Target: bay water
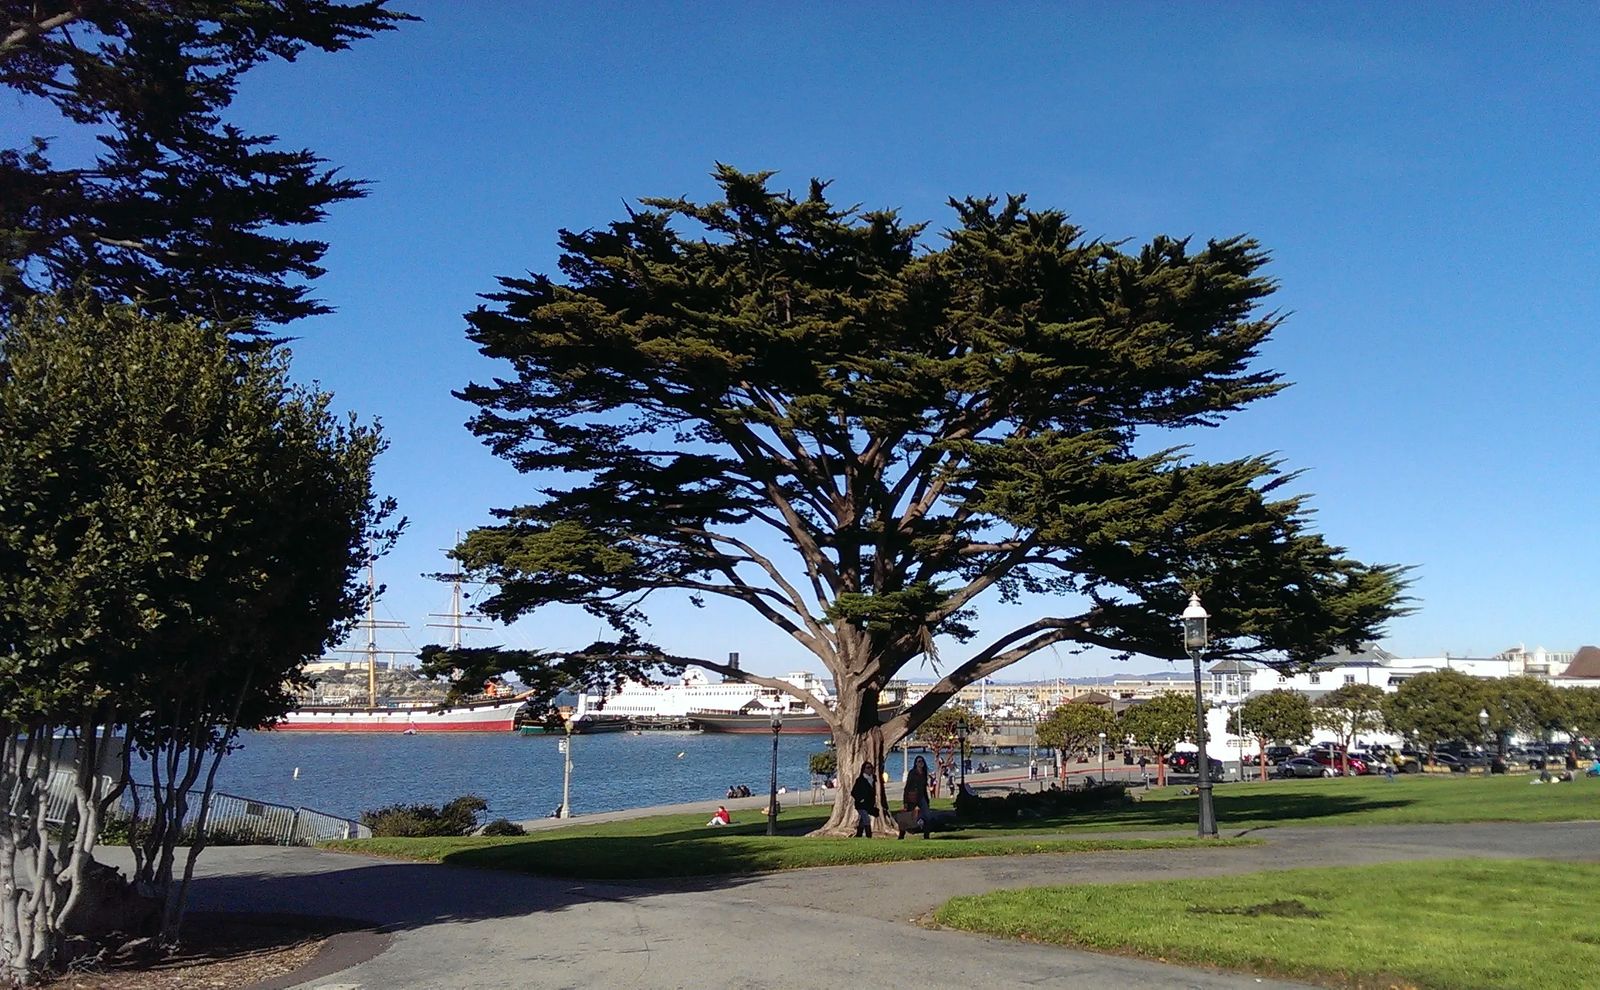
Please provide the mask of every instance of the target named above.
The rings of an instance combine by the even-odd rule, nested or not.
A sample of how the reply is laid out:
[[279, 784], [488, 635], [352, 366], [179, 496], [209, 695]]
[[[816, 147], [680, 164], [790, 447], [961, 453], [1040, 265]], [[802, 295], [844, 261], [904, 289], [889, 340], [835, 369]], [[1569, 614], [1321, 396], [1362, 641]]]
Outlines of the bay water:
[[[362, 812], [399, 803], [437, 805], [469, 793], [488, 800], [488, 819], [526, 820], [546, 816], [561, 803], [563, 758], [558, 749], [559, 736], [473, 733], [400, 734], [250, 732], [241, 736], [239, 749], [223, 758], [216, 789], [250, 799], [312, 809], [347, 818], [358, 818]], [[730, 785], [744, 784], [756, 795], [768, 793], [772, 754], [771, 735], [650, 731], [573, 736], [571, 802], [574, 815], [655, 805], [722, 798]], [[778, 757], [779, 787], [810, 792], [809, 756], [824, 749], [827, 736], [781, 736]]]

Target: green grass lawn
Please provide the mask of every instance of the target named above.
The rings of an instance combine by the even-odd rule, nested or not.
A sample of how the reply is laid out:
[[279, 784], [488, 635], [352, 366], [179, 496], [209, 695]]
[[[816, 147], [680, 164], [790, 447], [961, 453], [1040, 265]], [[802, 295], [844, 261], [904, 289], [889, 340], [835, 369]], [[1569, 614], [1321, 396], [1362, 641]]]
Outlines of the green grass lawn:
[[[713, 830], [704, 826], [705, 814], [673, 815], [538, 831], [525, 837], [383, 838], [329, 842], [327, 848], [464, 866], [589, 879], [635, 879], [740, 874], [811, 867], [986, 856], [1192, 847], [1198, 840], [1180, 839], [1085, 840], [1048, 835], [1033, 837], [976, 836], [969, 832], [942, 833], [927, 841], [920, 838], [859, 840], [808, 837], [800, 834], [765, 836], [763, 821]], [[825, 809], [786, 812], [780, 820], [786, 831], [801, 832], [819, 827], [827, 818]]]
[[1427, 990], [1566, 990], [1600, 984], [1600, 936], [1593, 925], [1600, 902], [1600, 866], [1542, 861], [1439, 861], [1354, 868], [1308, 869], [1172, 882], [1039, 888], [954, 898], [935, 914], [939, 924], [972, 931], [1358, 988], [1418, 987]]
[[[1472, 776], [1403, 775], [1390, 782], [1381, 777], [1367, 777], [1231, 783], [1214, 788], [1214, 802], [1219, 825], [1224, 832], [1273, 825], [1360, 825], [1516, 821], [1522, 822], [1600, 820], [1600, 780], [1581, 779], [1565, 784], [1531, 786], [1528, 776]], [[1182, 787], [1153, 788], [1142, 802], [1061, 818], [973, 827], [995, 834], [1009, 834], [1021, 830], [1108, 831], [1190, 828], [1197, 817], [1196, 797], [1181, 795]]]
[[[799, 835], [822, 824], [828, 811], [821, 807], [786, 811], [780, 822], [788, 835], [768, 838], [760, 820], [724, 829], [706, 829], [703, 814], [666, 816], [590, 825], [581, 823], [514, 838], [375, 839], [330, 843], [331, 848], [402, 858], [591, 879], [632, 879], [750, 873], [809, 867], [992, 855], [1184, 847], [1190, 840], [1073, 840], [1082, 833], [1193, 829], [1197, 800], [1171, 787], [1154, 789], [1142, 802], [1080, 810], [1066, 816], [972, 825], [922, 839], [858, 841]], [[1452, 778], [1409, 776], [1389, 782], [1381, 778], [1328, 779], [1229, 784], [1215, 789], [1216, 814], [1223, 832], [1277, 825], [1348, 825], [1600, 819], [1600, 781], [1532, 787], [1524, 777]]]

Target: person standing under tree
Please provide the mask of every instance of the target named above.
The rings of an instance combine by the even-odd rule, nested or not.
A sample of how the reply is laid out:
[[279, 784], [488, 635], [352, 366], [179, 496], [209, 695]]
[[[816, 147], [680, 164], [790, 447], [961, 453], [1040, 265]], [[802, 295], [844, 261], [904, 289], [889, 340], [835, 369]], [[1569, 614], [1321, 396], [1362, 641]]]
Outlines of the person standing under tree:
[[[930, 797], [929, 793], [930, 775], [925, 759], [919, 754], [908, 774], [903, 793], [903, 807], [906, 812], [916, 811], [914, 829], [923, 833], [924, 838], [928, 837], [930, 829], [929, 822]], [[903, 822], [899, 828], [899, 837], [903, 838], [906, 830]]]
[[857, 825], [854, 837], [871, 837], [872, 819], [877, 814], [876, 799], [878, 784], [874, 766], [870, 761], [863, 763], [860, 774], [852, 787], [851, 794], [852, 801], [857, 814]]

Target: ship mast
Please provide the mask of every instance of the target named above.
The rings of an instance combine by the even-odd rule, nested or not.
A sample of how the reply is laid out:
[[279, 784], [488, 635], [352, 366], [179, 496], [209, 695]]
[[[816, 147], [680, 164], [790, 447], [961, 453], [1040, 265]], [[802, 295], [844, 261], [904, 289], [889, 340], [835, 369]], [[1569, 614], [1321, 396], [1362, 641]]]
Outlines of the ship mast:
[[376, 633], [378, 629], [402, 629], [407, 628], [403, 622], [388, 620], [377, 620], [375, 612], [375, 606], [377, 590], [374, 561], [370, 557], [367, 565], [368, 579], [367, 611], [365, 619], [357, 624], [357, 628], [366, 630], [367, 638], [365, 648], [360, 650], [346, 649], [333, 651], [366, 657], [368, 678], [368, 708], [377, 708], [377, 659], [380, 654], [394, 656], [406, 655], [404, 651], [382, 650], [377, 647]]
[[[449, 619], [448, 622], [426, 624], [430, 627], [447, 629], [451, 630], [451, 650], [459, 649], [462, 644], [462, 632], [488, 630], [487, 626], [465, 624], [464, 620], [483, 619], [480, 614], [462, 611], [462, 579], [464, 575], [458, 569], [449, 574], [451, 586], [451, 604], [449, 613], [428, 613], [429, 618]], [[457, 530], [456, 542], [459, 546], [460, 534]]]

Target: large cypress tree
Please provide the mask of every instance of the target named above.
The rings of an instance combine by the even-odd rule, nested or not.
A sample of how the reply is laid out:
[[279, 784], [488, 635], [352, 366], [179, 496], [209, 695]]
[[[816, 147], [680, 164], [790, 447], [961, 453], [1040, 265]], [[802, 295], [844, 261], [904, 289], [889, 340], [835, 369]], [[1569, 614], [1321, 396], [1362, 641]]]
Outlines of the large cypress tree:
[[0, 84], [50, 107], [67, 125], [98, 142], [98, 153], [61, 159], [49, 138], [39, 136], [20, 147], [0, 148], [0, 315], [36, 291], [90, 290], [103, 298], [139, 301], [149, 310], [210, 320], [231, 330], [248, 332], [327, 310], [304, 284], [322, 274], [323, 242], [288, 236], [293, 228], [321, 221], [329, 205], [364, 195], [361, 182], [342, 176], [310, 150], [283, 148], [274, 136], [247, 133], [223, 119], [243, 73], [270, 58], [292, 60], [307, 48], [335, 51], [410, 18], [379, 0], [351, 3], [317, 0], [0, 0]]
[[[617, 636], [583, 650], [537, 654], [431, 653], [435, 669], [460, 668], [468, 680], [507, 667], [544, 686], [572, 676], [592, 682], [691, 664], [796, 696], [827, 715], [842, 767], [875, 761], [964, 686], [1057, 643], [1181, 658], [1174, 618], [1195, 590], [1213, 611], [1218, 654], [1258, 654], [1288, 665], [1367, 640], [1402, 607], [1400, 568], [1358, 563], [1308, 529], [1302, 497], [1277, 493], [1288, 477], [1266, 456], [1203, 464], [1161, 444], [1177, 430], [1207, 426], [1285, 386], [1251, 361], [1280, 319], [1258, 307], [1272, 290], [1261, 246], [1242, 236], [1204, 244], [1162, 236], [1134, 250], [1088, 237], [1061, 212], [1028, 208], [1023, 198], [951, 200], [955, 224], [936, 240], [891, 212], [836, 207], [816, 180], [802, 198], [772, 188], [769, 175], [718, 167], [721, 202], [652, 199], [605, 229], [560, 234], [562, 276], [509, 277], [469, 319], [471, 339], [512, 374], [458, 393], [482, 409], [470, 426], [496, 453], [542, 479], [533, 502], [499, 511], [500, 524], [472, 531], [455, 553], [495, 587], [484, 610], [507, 621], [552, 604], [578, 605], [610, 622]], [[659, 589], [734, 599], [783, 630], [834, 676], [838, 702], [830, 709], [794, 686], [701, 657], [672, 655], [647, 642], [645, 599]], [[916, 705], [883, 720], [878, 700], [891, 680], [949, 640], [977, 642]], [[973, 607], [984, 597], [1037, 602], [1042, 614], [1009, 630], [975, 629]], [[829, 828], [852, 820], [843, 793]]]

